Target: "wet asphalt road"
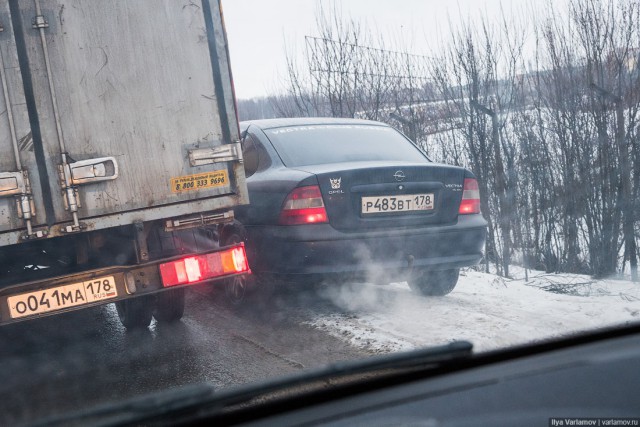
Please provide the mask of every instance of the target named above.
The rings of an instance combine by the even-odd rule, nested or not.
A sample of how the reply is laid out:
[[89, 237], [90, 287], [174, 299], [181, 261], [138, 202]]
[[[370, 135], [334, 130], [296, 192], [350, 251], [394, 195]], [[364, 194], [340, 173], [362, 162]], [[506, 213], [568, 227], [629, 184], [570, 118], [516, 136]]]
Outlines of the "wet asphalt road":
[[189, 289], [185, 316], [181, 322], [169, 325], [153, 323], [148, 330], [129, 332], [120, 325], [115, 308], [109, 305], [7, 326], [0, 329], [0, 425], [18, 425], [108, 402], [184, 385], [205, 382], [221, 388], [259, 381], [336, 361], [364, 357], [368, 354], [305, 324], [315, 314], [340, 310], [310, 290], [303, 292], [276, 292], [267, 299], [233, 309], [211, 286]]

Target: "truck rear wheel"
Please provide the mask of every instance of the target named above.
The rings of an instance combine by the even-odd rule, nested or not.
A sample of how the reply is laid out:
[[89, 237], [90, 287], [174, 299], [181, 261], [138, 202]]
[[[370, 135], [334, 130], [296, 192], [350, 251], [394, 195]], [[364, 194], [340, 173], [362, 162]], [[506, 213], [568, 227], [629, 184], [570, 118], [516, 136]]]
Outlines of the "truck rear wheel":
[[155, 305], [154, 296], [144, 296], [116, 302], [115, 303], [119, 318], [123, 326], [128, 329], [139, 329], [146, 328], [150, 325]]
[[155, 309], [153, 316], [158, 322], [162, 322], [169, 323], [178, 321], [183, 317], [185, 305], [185, 289], [181, 288], [167, 291], [158, 294]]
[[408, 281], [410, 288], [416, 293], [427, 296], [443, 296], [449, 294], [455, 287], [457, 283], [459, 275], [459, 269], [427, 271], [423, 270], [414, 271]]

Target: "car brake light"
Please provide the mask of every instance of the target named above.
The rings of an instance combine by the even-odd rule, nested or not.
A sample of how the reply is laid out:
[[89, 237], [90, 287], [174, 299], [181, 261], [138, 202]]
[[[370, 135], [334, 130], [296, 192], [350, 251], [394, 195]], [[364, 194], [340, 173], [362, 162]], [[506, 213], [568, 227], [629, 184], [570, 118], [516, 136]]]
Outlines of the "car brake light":
[[244, 243], [238, 245], [218, 252], [206, 254], [191, 256], [161, 264], [159, 266], [162, 282], [164, 287], [189, 284], [229, 275], [250, 272], [245, 250]]
[[459, 214], [475, 214], [480, 213], [480, 195], [479, 190], [478, 183], [476, 179], [469, 178], [465, 178], [462, 198], [459, 209]]
[[307, 186], [294, 189], [287, 197], [283, 205], [280, 216], [280, 225], [296, 225], [301, 224], [324, 223], [328, 222], [328, 216], [323, 201], [319, 186]]

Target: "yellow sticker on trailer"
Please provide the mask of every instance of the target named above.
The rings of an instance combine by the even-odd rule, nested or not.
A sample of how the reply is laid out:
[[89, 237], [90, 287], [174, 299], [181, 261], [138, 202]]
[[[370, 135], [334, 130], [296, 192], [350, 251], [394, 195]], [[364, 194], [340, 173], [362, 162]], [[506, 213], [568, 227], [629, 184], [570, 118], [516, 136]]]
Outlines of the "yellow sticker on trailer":
[[221, 171], [216, 171], [171, 178], [171, 188], [172, 192], [177, 193], [188, 191], [219, 187], [223, 187], [229, 185], [228, 175], [226, 170], [219, 170]]

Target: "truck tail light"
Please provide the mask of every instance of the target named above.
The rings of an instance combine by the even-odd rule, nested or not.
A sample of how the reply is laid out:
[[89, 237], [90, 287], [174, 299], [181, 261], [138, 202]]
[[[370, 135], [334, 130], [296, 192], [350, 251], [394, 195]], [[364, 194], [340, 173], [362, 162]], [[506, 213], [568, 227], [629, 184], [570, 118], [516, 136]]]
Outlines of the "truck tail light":
[[477, 180], [472, 178], [465, 178], [462, 198], [459, 209], [459, 214], [475, 214], [480, 213], [480, 196], [478, 184]]
[[307, 186], [294, 189], [287, 197], [282, 208], [279, 221], [281, 225], [296, 225], [303, 224], [324, 223], [328, 223], [328, 216], [323, 201], [319, 186]]
[[159, 265], [163, 286], [167, 287], [194, 283], [235, 274], [251, 272], [250, 271], [243, 242], [233, 247], [217, 252], [206, 254], [191, 256], [161, 264]]

